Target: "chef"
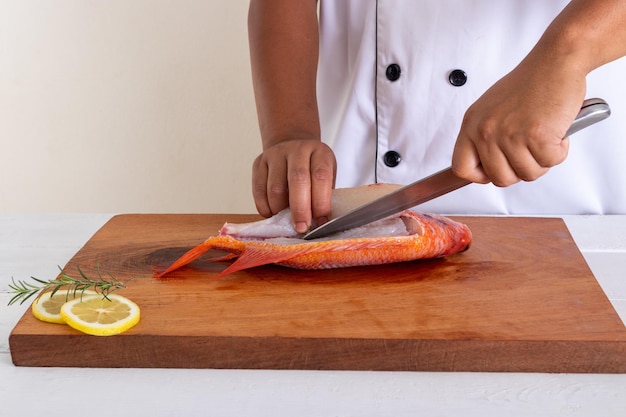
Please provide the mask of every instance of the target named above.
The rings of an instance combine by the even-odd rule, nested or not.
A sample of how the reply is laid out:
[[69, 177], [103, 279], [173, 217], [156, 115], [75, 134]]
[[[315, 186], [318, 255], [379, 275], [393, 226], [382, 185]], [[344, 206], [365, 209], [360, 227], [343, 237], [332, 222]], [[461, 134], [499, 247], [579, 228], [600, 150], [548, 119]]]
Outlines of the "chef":
[[[249, 34], [253, 79], [263, 150], [253, 165], [253, 194], [259, 214], [271, 216], [289, 205], [297, 230], [306, 232], [313, 220], [322, 223], [329, 218], [331, 187], [349, 187], [371, 183], [407, 184], [451, 165], [456, 174], [475, 183], [423, 205], [418, 209], [449, 214], [545, 214], [626, 213], [626, 164], [621, 160], [626, 154], [626, 89], [623, 76], [626, 72], [626, 3], [622, 0], [473, 0], [405, 0], [327, 0], [315, 1], [251, 0], [249, 14]], [[563, 138], [585, 98], [600, 97], [609, 102], [614, 116], [567, 138]]]

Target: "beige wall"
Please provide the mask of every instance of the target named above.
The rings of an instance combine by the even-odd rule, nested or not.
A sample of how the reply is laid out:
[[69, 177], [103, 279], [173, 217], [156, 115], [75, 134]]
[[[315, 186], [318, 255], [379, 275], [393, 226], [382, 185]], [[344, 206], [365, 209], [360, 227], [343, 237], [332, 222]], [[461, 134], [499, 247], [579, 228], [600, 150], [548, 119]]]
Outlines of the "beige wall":
[[247, 0], [0, 0], [0, 212], [255, 212], [250, 190], [250, 166], [260, 147], [250, 76], [246, 26]]

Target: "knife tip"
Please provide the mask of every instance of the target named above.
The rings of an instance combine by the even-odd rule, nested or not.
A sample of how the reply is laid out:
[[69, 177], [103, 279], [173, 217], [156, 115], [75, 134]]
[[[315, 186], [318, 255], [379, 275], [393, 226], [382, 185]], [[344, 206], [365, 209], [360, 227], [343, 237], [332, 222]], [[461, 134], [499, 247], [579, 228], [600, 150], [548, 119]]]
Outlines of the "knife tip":
[[302, 238], [304, 240], [310, 240], [316, 237], [314, 233], [316, 229], [313, 229], [311, 230], [305, 234], [304, 235]]

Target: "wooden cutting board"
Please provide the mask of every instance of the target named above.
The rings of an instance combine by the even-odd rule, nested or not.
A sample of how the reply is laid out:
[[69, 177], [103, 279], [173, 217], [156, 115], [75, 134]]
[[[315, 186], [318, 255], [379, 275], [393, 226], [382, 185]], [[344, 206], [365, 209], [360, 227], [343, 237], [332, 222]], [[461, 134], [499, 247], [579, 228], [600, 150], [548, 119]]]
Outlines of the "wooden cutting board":
[[215, 281], [212, 277], [226, 265], [202, 258], [162, 279], [153, 278], [152, 267], [167, 263], [216, 232], [224, 222], [244, 222], [259, 219], [254, 215], [136, 215], [118, 215], [105, 224], [64, 267], [71, 275], [78, 265], [85, 273], [95, 275], [97, 268], [122, 280], [132, 280], [118, 293], [133, 299], [141, 308], [141, 322], [119, 336], [103, 337], [84, 335], [66, 326], [39, 322], [27, 311], [10, 334], [10, 348], [14, 364], [24, 366], [228, 368], [435, 371], [477, 371], [626, 373], [626, 329], [592, 274], [562, 220], [545, 218], [483, 217], [456, 217], [470, 226], [475, 238], [469, 251], [446, 258], [372, 267], [359, 267], [322, 271], [302, 271], [271, 265], [236, 273]]

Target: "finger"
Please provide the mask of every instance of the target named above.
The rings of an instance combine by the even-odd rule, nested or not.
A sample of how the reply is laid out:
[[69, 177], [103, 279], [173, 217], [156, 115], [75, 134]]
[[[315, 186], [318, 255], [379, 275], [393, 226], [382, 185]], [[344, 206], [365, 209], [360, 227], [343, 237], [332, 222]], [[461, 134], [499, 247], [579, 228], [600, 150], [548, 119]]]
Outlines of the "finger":
[[504, 186], [510, 185], [521, 180], [522, 181], [534, 181], [546, 173], [549, 169], [539, 165], [531, 153], [528, 149], [523, 149], [508, 156], [508, 163], [511, 168], [512, 172], [508, 172], [507, 176], [501, 175], [497, 185]]
[[312, 216], [311, 209], [311, 189], [310, 166], [310, 156], [304, 157], [298, 155], [289, 160], [288, 165], [287, 177], [289, 193], [288, 196], [288, 202], [291, 212], [292, 220], [295, 228], [298, 233], [304, 233], [309, 230]]
[[521, 180], [515, 171], [505, 153], [499, 148], [495, 147], [491, 147], [479, 151], [479, 155], [484, 172], [491, 182], [498, 187], [504, 187], [509, 186], [518, 182]]
[[[499, 149], [495, 144], [493, 147], [494, 153], [500, 153], [499, 166], [495, 162], [490, 172], [495, 184], [501, 186], [507, 186], [520, 181], [532, 181], [538, 178], [545, 173], [545, 169], [539, 165], [531, 152], [527, 141], [528, 135], [512, 136], [503, 141]], [[503, 160], [506, 159], [506, 164]]]
[[[467, 172], [461, 172], [461, 175], [473, 182], [486, 183], [490, 182], [497, 186], [502, 187], [510, 185], [520, 181], [515, 171], [511, 165], [507, 155], [515, 155], [515, 151], [511, 151], [507, 154], [500, 148], [497, 141], [488, 139], [493, 135], [485, 129], [481, 129], [482, 135], [475, 138], [467, 136], [467, 139], [459, 141], [459, 153], [460, 157], [465, 157], [467, 169], [466, 167]], [[516, 149], [512, 145], [511, 149]]]
[[[487, 122], [480, 129], [476, 129], [473, 137], [463, 132], [467, 130], [462, 129], [453, 154], [453, 170], [459, 177], [467, 179], [473, 182], [486, 184], [490, 182], [499, 187], [508, 186], [521, 181], [511, 163], [517, 161], [518, 166], [524, 166], [530, 155], [525, 145], [521, 146], [515, 141], [510, 138], [502, 141], [504, 135], [501, 131], [495, 132]], [[500, 148], [500, 142], [508, 145], [508, 149], [504, 150]]]
[[547, 139], [544, 137], [539, 137], [528, 141], [528, 146], [524, 140], [504, 142], [503, 147], [503, 151], [508, 160], [510, 165], [518, 178], [524, 181], [533, 181], [544, 175], [552, 166], [556, 165], [564, 160], [567, 154], [569, 141], [560, 139], [556, 137], [552, 139]]
[[267, 184], [268, 168], [262, 154], [260, 155], [253, 161], [252, 174], [252, 192], [257, 212], [264, 217], [270, 217], [272, 214], [267, 195]]
[[555, 166], [563, 162], [566, 158], [568, 154], [570, 142], [568, 137], [556, 140], [546, 145], [540, 146], [531, 146], [530, 151], [534, 158], [541, 167], [548, 168]]
[[266, 191], [268, 204], [271, 214], [274, 215], [289, 206], [289, 189], [287, 179], [287, 160], [280, 158], [278, 158], [267, 164], [268, 173], [267, 174], [267, 182]]
[[332, 212], [331, 202], [334, 185], [336, 168], [336, 161], [333, 152], [328, 147], [325, 147], [313, 153], [311, 160], [311, 187], [312, 217], [318, 225], [325, 223], [331, 218]]
[[456, 142], [452, 158], [452, 169], [455, 175], [466, 180], [473, 182], [485, 184], [490, 182], [490, 181], [481, 164], [479, 155], [474, 143], [465, 136], [459, 136]]

